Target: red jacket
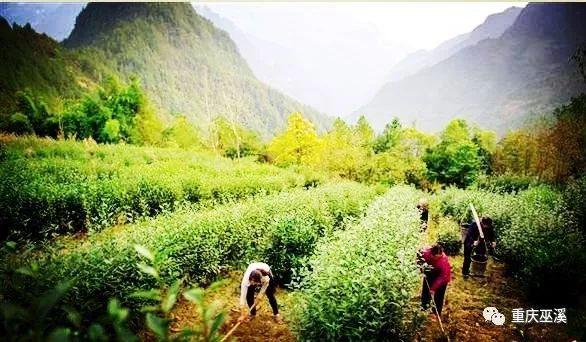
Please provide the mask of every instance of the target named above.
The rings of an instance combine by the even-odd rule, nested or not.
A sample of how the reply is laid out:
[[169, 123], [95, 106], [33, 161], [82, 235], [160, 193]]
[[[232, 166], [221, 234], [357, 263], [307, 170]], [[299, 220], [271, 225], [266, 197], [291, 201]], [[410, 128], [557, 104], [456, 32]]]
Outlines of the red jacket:
[[439, 288], [443, 286], [448, 284], [451, 280], [451, 266], [448, 258], [446, 254], [442, 252], [440, 258], [434, 261], [431, 252], [431, 247], [428, 247], [423, 250], [422, 255], [426, 262], [434, 268], [432, 277], [428, 277], [430, 289], [433, 293]]

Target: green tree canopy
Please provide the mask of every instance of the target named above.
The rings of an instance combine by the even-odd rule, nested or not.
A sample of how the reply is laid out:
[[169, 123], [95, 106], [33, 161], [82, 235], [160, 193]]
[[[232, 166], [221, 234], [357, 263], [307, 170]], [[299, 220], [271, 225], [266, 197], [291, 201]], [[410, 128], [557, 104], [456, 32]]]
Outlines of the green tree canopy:
[[462, 187], [468, 186], [476, 180], [480, 171], [480, 160], [478, 150], [478, 146], [473, 142], [469, 127], [465, 120], [461, 119], [453, 119], [440, 135], [441, 139], [440, 143], [428, 150], [424, 158], [430, 179], [445, 184], [451, 184]]
[[392, 149], [399, 141], [402, 127], [399, 119], [395, 117], [392, 121], [386, 125], [381, 135], [377, 136], [374, 142], [373, 150], [376, 153], [386, 152]]

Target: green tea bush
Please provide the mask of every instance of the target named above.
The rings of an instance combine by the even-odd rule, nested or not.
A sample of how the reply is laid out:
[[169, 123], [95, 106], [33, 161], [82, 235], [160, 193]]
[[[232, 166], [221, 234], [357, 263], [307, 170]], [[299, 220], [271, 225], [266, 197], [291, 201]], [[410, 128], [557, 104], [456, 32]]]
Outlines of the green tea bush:
[[64, 233], [72, 233], [82, 231], [96, 232], [108, 226], [122, 222], [131, 222], [141, 217], [157, 215], [164, 211], [175, 209], [182, 202], [197, 203], [201, 202], [220, 203], [237, 200], [257, 194], [269, 193], [303, 186], [307, 183], [303, 176], [293, 171], [256, 163], [251, 160], [231, 160], [204, 153], [176, 149], [154, 148], [120, 145], [99, 145], [89, 142], [57, 141], [46, 139], [0, 136], [0, 227], [0, 238], [42, 238]]
[[393, 188], [370, 206], [365, 217], [356, 224], [335, 234], [333, 238], [320, 243], [314, 256], [310, 259], [308, 269], [303, 275], [295, 307], [294, 328], [300, 340], [316, 341], [320, 340], [331, 341], [410, 340], [416, 326], [418, 306], [412, 299], [421, 279], [415, 261], [415, 255], [420, 240], [419, 227], [419, 213], [414, 206], [421, 194], [410, 187], [400, 186]]
[[566, 186], [563, 192], [563, 196], [567, 206], [568, 210], [572, 211], [575, 221], [577, 225], [581, 230], [582, 234], [586, 237], [586, 204], [583, 202], [586, 197], [586, 176], [570, 181]]
[[481, 216], [485, 215], [491, 217], [495, 223], [495, 229], [497, 233], [501, 228], [510, 226], [510, 213], [511, 208], [509, 202], [513, 195], [509, 194], [504, 195], [482, 190], [474, 190], [472, 189], [464, 190], [451, 187], [430, 198], [430, 210], [440, 213], [441, 215], [448, 216], [459, 223], [469, 223], [474, 220], [469, 207], [471, 203], [475, 206], [477, 213]]
[[[124, 229], [107, 230], [89, 237], [72, 248], [63, 249], [57, 242], [36, 258], [45, 283], [49, 286], [64, 279], [73, 279], [74, 283], [66, 299], [67, 304], [83, 303], [83, 311], [89, 314], [101, 310], [109, 297], [119, 298], [126, 304], [137, 307], [127, 296], [137, 288], [146, 288], [154, 286], [152, 278], [136, 271], [136, 264], [140, 261], [134, 250], [134, 244], [139, 244], [151, 250], [156, 256], [154, 263], [163, 281], [168, 284], [185, 277], [192, 283], [207, 284], [225, 268], [267, 258], [269, 263], [282, 260], [281, 265], [296, 267], [295, 262], [287, 264], [288, 260], [295, 260], [297, 253], [301, 257], [311, 251], [308, 242], [315, 237], [337, 229], [338, 215], [359, 216], [376, 194], [373, 188], [353, 183], [341, 183], [310, 190], [298, 190], [250, 199], [231, 205], [223, 205], [213, 209], [197, 211], [183, 209], [129, 226]], [[288, 230], [287, 222], [294, 218], [299, 238], [286, 240], [289, 250], [277, 250], [279, 241], [286, 241], [275, 237], [285, 235]], [[281, 269], [277, 266], [276, 275], [282, 278]]]
[[538, 185], [539, 181], [534, 177], [515, 174], [509, 174], [493, 175], [488, 176], [484, 175], [479, 177], [473, 187], [475, 188], [503, 194], [508, 193], [515, 193], [529, 188], [529, 187]]
[[497, 249], [498, 253], [507, 263], [509, 270], [524, 281], [533, 297], [541, 301], [571, 301], [571, 296], [577, 292], [585, 281], [586, 259], [582, 250], [585, 243], [584, 238], [579, 229], [576, 218], [559, 191], [547, 186], [536, 186], [520, 192], [516, 195], [501, 195], [483, 191], [458, 190], [450, 189], [439, 195], [441, 205], [438, 204], [444, 214], [459, 217], [467, 217], [468, 205], [473, 202], [480, 215], [488, 215], [493, 219], [498, 244]]
[[536, 187], [523, 192], [511, 202], [511, 224], [510, 229], [502, 229], [501, 236], [502, 254], [513, 268], [523, 278], [527, 280], [532, 295], [545, 301], [561, 299], [569, 303], [585, 281], [586, 261], [583, 251], [585, 243], [584, 238], [566, 205], [560, 193], [548, 187]]
[[273, 224], [274, 228], [270, 244], [266, 251], [264, 259], [271, 265], [272, 270], [277, 276], [279, 281], [284, 284], [289, 284], [295, 271], [301, 269], [305, 264], [308, 257], [312, 253], [319, 238], [324, 235], [324, 226], [314, 221], [311, 217], [307, 218], [294, 215], [290, 217], [284, 217]]
[[450, 218], [441, 216], [438, 221], [437, 230], [436, 241], [443, 246], [444, 252], [448, 255], [453, 256], [458, 255], [462, 246], [461, 238], [462, 238], [460, 226]]

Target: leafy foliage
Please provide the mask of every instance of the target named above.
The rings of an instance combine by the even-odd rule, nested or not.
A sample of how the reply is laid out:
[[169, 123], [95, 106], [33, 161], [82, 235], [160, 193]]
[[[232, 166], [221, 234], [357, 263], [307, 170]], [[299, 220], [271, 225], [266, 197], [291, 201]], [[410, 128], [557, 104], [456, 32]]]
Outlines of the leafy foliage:
[[245, 160], [237, 162], [203, 153], [190, 152], [177, 149], [147, 148], [119, 145], [100, 145], [90, 142], [57, 141], [45, 139], [2, 136], [0, 149], [2, 157], [0, 161], [0, 224], [3, 228], [1, 236], [13, 235], [13, 238], [51, 236], [58, 233], [85, 231], [95, 232], [113, 224], [137, 220], [141, 217], [152, 216], [177, 207], [182, 203], [227, 202], [256, 194], [277, 191], [306, 184], [305, 177], [294, 172]]
[[332, 239], [321, 244], [309, 263], [309, 269], [304, 273], [300, 284], [301, 290], [298, 299], [294, 327], [301, 340], [360, 340], [365, 341], [385, 339], [399, 340], [403, 339], [407, 340], [412, 337], [418, 320], [418, 311], [417, 304], [411, 301], [420, 279], [413, 257], [419, 242], [419, 215], [413, 204], [419, 196], [418, 192], [406, 187], [395, 187], [369, 207], [365, 217], [358, 223], [339, 233]]
[[226, 313], [220, 310], [217, 303], [208, 304], [204, 302], [207, 293], [213, 291], [220, 283], [214, 283], [206, 290], [199, 288], [187, 289], [183, 294], [184, 298], [196, 305], [200, 320], [196, 327], [182, 328], [178, 334], [172, 335], [170, 325], [172, 321], [171, 310], [175, 307], [181, 290], [182, 280], [176, 280], [171, 286], [167, 286], [159, 276], [161, 272], [156, 265], [156, 256], [148, 249], [139, 245], [134, 245], [135, 250], [145, 259], [147, 263], [138, 263], [138, 268], [144, 273], [154, 278], [157, 282], [157, 286], [148, 290], [135, 291], [131, 296], [144, 299], [150, 304], [143, 307], [141, 311], [146, 313], [145, 317], [146, 325], [155, 335], [159, 341], [188, 341], [217, 342], [221, 341], [219, 330], [226, 318]]
[[510, 173], [523, 176], [536, 178], [543, 182], [562, 183], [582, 175], [586, 170], [586, 122], [586, 95], [582, 95], [572, 99], [568, 104], [559, 107], [553, 111], [552, 117], [547, 120], [543, 120], [529, 127], [508, 133], [498, 145], [493, 160], [493, 167], [498, 174], [506, 174]]
[[456, 119], [450, 122], [441, 135], [441, 142], [436, 146], [429, 150], [424, 159], [427, 165], [430, 179], [438, 181], [445, 184], [452, 184], [463, 187], [472, 184], [476, 179], [479, 173], [480, 166], [480, 162], [478, 154], [478, 147], [472, 140], [467, 123], [461, 119]]
[[[123, 341], [136, 341], [140, 339], [128, 327], [129, 323], [139, 317], [131, 317], [137, 314], [122, 306], [119, 300], [110, 298], [106, 307], [106, 314], [100, 316], [95, 320], [87, 322], [81, 314], [85, 313], [62, 303], [74, 282], [70, 280], [59, 283], [41, 294], [37, 294], [36, 289], [31, 288], [30, 284], [41, 284], [38, 264], [34, 262], [29, 265], [18, 269], [12, 274], [10, 279], [3, 279], [11, 288], [8, 292], [17, 293], [20, 298], [13, 298], [0, 304], [0, 313], [4, 323], [0, 328], [7, 341], [36, 340], [75, 340], [102, 341], [118, 340]], [[134, 298], [141, 299], [152, 305], [142, 307], [140, 315], [144, 314], [146, 325], [160, 341], [198, 341], [205, 342], [220, 341], [219, 329], [225, 319], [225, 312], [219, 310], [217, 303], [205, 303], [205, 296], [220, 284], [216, 283], [205, 290], [198, 288], [185, 289], [183, 296], [196, 305], [200, 318], [195, 325], [182, 328], [179, 333], [173, 335], [170, 326], [170, 312], [174, 308], [181, 290], [182, 281], [178, 280], [171, 287], [162, 282], [155, 264], [155, 255], [144, 246], [134, 245], [135, 249], [147, 262], [138, 264], [137, 268], [157, 281], [156, 287], [149, 290], [137, 291], [130, 295]], [[29, 307], [23, 307], [19, 300]], [[3, 270], [5, 278], [8, 274]], [[5, 288], [2, 293], [7, 293]]]
[[[22, 104], [22, 94], [34, 94], [43, 99], [48, 112], [60, 111], [67, 100], [77, 99], [94, 86], [97, 79], [81, 68], [78, 56], [62, 48], [57, 42], [45, 35], [36, 33], [29, 24], [22, 26], [15, 25], [11, 26], [4, 18], [0, 17], [0, 44], [2, 48], [0, 52], [0, 59], [2, 63], [0, 67], [0, 121], [5, 123], [10, 116], [19, 111], [18, 107]], [[103, 70], [100, 65], [96, 64], [94, 69]], [[20, 113], [28, 116], [27, 111]]]
[[[49, 286], [64, 279], [74, 279], [73, 285], [63, 302], [76, 308], [76, 303], [81, 303], [89, 318], [101, 311], [108, 298], [120, 298], [121, 302], [133, 308], [141, 304], [128, 296], [138, 289], [151, 288], [156, 285], [155, 277], [166, 284], [171, 284], [183, 278], [192, 283], [208, 284], [222, 270], [231, 265], [239, 265], [272, 256], [268, 261], [287, 260], [284, 253], [297, 254], [300, 259], [309, 251], [304, 248], [303, 238], [299, 246], [291, 251], [280, 251], [280, 256], [269, 250], [275, 247], [274, 241], [284, 223], [294, 216], [306, 224], [312, 223], [304, 230], [309, 234], [315, 229], [323, 235], [339, 228], [345, 218], [360, 215], [375, 194], [374, 189], [351, 183], [343, 183], [310, 190], [301, 190], [251, 199], [238, 204], [218, 206], [214, 209], [199, 211], [184, 209], [126, 227], [122, 230], [105, 231], [95, 235], [63, 252], [63, 247], [58, 241], [45, 247], [43, 252], [37, 253], [34, 259], [38, 263], [43, 286]], [[135, 266], [150, 255], [142, 249], [140, 257], [135, 250], [135, 243], [149, 249], [154, 257], [154, 264], [142, 264], [140, 273]], [[29, 259], [15, 262], [15, 267], [20, 262], [29, 263]], [[277, 273], [278, 278], [283, 278], [284, 274]]]
[[444, 251], [447, 255], [454, 256], [459, 254], [462, 246], [462, 239], [461, 230], [458, 223], [453, 221], [451, 218], [440, 216], [437, 223], [437, 233], [435, 241], [443, 247]]
[[321, 143], [312, 124], [299, 113], [293, 113], [289, 118], [286, 131], [281, 134], [276, 136], [271, 142], [268, 147], [268, 152], [276, 165], [286, 166], [294, 164], [300, 165], [301, 164], [313, 165], [318, 162], [320, 148]]
[[[535, 186], [514, 195], [508, 194], [504, 195], [481, 191], [450, 189], [439, 195], [439, 202], [434, 205], [445, 215], [450, 215], [462, 221], [471, 219], [468, 209], [470, 203], [474, 204], [479, 214], [490, 216], [493, 220], [497, 234], [499, 253], [507, 263], [510, 271], [520, 277], [528, 287], [532, 296], [539, 301], [562, 300], [569, 302], [571, 297], [584, 283], [584, 266], [586, 262], [582, 250], [585, 242], [577, 223], [579, 218], [572, 210], [574, 199], [569, 203], [565, 202], [561, 193], [547, 186]], [[553, 287], [557, 291], [550, 291]]]

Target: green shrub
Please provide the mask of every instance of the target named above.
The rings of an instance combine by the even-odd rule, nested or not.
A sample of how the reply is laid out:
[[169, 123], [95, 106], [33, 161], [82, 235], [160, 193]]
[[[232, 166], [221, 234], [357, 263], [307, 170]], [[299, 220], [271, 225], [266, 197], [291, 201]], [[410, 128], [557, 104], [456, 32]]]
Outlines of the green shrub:
[[[126, 227], [122, 230], [107, 230], [92, 236], [70, 248], [64, 249], [57, 243], [47, 247], [43, 254], [38, 252], [34, 262], [39, 264], [43, 284], [50, 286], [65, 279], [73, 279], [74, 283], [66, 298], [66, 304], [74, 306], [78, 303], [83, 303], [83, 310], [89, 316], [100, 311], [109, 298], [118, 298], [132, 307], [139, 305], [127, 297], [137, 288], [148, 288], [154, 285], [152, 279], [136, 270], [136, 264], [140, 261], [134, 250], [134, 244], [139, 244], [153, 251], [157, 256], [154, 262], [163, 281], [168, 284], [184, 277], [192, 283], [206, 284], [210, 282], [226, 267], [243, 264], [268, 257], [270, 262], [281, 262], [276, 271], [277, 277], [284, 278], [281, 267], [310, 253], [311, 245], [307, 243], [312, 237], [336, 230], [337, 216], [341, 211], [350, 216], [359, 216], [375, 194], [372, 188], [353, 183], [342, 183], [306, 191], [299, 190], [251, 199], [238, 204], [218, 206], [214, 209], [198, 211], [183, 209]], [[294, 217], [300, 239], [286, 240], [289, 251], [275, 249], [274, 242], [285, 241], [274, 236], [282, 236], [287, 230], [287, 221]], [[290, 266], [296, 267], [295, 261]]]
[[527, 189], [532, 186], [535, 186], [539, 184], [538, 180], [534, 177], [526, 176], [515, 174], [503, 174], [501, 175], [493, 175], [489, 176], [485, 175], [479, 177], [475, 184], [476, 188], [498, 193], [515, 193]]
[[247, 160], [234, 161], [200, 152], [191, 152], [177, 149], [153, 148], [119, 145], [98, 145], [92, 142], [55, 141], [47, 139], [0, 136], [0, 153], [3, 157], [0, 161], [0, 238], [42, 238], [64, 233], [84, 231], [95, 232], [119, 222], [131, 222], [141, 217], [156, 215], [166, 210], [172, 210], [184, 202], [193, 203], [208, 202], [213, 204], [233, 201], [258, 194], [270, 193], [303, 186], [307, 183], [305, 177], [295, 172]]
[[473, 202], [479, 214], [492, 217], [495, 227], [498, 253], [507, 263], [509, 271], [522, 279], [527, 286], [531, 296], [540, 301], [563, 301], [569, 303], [585, 281], [584, 273], [586, 265], [586, 259], [582, 251], [585, 241], [579, 229], [576, 217], [568, 206], [561, 193], [548, 186], [536, 186], [515, 194], [500, 195], [485, 191], [449, 189], [439, 195], [435, 200], [442, 213], [458, 218], [470, 218], [468, 205]]
[[566, 208], [573, 214], [576, 225], [581, 229], [582, 234], [586, 237], [586, 205], [584, 204], [584, 200], [586, 197], [586, 176], [582, 176], [581, 178], [568, 182], [563, 192], [563, 197], [566, 204]]
[[452, 256], [458, 255], [462, 246], [461, 237], [462, 239], [461, 230], [459, 224], [455, 222], [451, 219], [446, 217], [440, 217], [438, 223], [437, 230], [437, 234], [436, 241], [441, 244], [446, 254]]
[[419, 214], [414, 205], [421, 194], [410, 188], [403, 186], [394, 188], [370, 206], [365, 217], [358, 223], [334, 235], [334, 238], [321, 243], [303, 275], [295, 307], [294, 328], [300, 339], [312, 341], [321, 340], [333, 341], [344, 340], [407, 340], [412, 338], [418, 315], [418, 305], [412, 299], [419, 285], [420, 277], [414, 259], [419, 240]]
[[300, 217], [296, 215], [289, 217], [284, 217], [273, 223], [273, 233], [270, 244], [267, 248], [266, 255], [264, 259], [270, 266], [280, 282], [287, 285], [291, 280], [294, 273], [305, 265], [308, 257], [312, 253], [319, 238], [324, 235], [324, 226], [317, 223], [310, 217]]

